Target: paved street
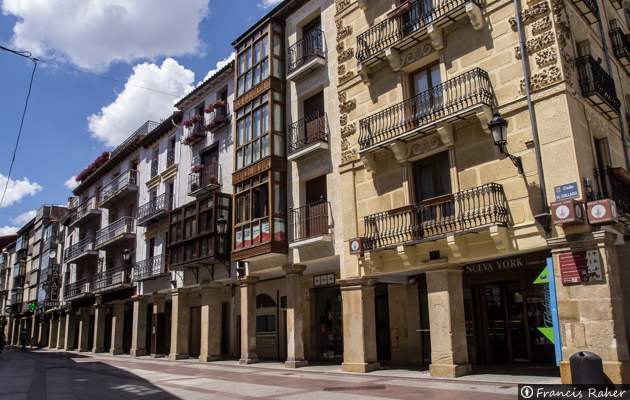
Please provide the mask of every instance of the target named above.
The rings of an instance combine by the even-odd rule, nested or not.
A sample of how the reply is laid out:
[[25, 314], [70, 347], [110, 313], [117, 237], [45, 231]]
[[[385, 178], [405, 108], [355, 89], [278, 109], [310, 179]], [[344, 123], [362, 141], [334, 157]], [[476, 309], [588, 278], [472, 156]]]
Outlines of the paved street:
[[143, 358], [115, 357], [56, 352], [22, 352], [13, 349], [4, 352], [0, 357], [0, 400], [48, 400], [145, 399], [149, 400], [176, 399], [282, 399], [286, 400], [335, 399], [343, 400], [380, 399], [443, 399], [464, 398], [468, 400], [481, 399], [514, 399], [516, 394], [516, 385], [512, 383], [486, 383], [462, 380], [411, 379], [385, 376], [357, 375], [240, 366], [221, 364], [201, 364], [194, 362], [173, 362]]

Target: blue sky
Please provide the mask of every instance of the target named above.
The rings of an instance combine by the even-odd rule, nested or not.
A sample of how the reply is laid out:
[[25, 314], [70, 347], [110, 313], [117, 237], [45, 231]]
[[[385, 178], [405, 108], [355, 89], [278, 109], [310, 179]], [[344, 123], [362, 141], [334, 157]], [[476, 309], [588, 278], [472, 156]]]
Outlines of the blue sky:
[[[7, 233], [26, 222], [33, 211], [43, 204], [63, 204], [72, 193], [64, 183], [77, 174], [99, 154], [118, 143], [145, 120], [162, 118], [167, 115], [177, 97], [189, 90], [232, 54], [232, 41], [267, 12], [279, 0], [188, 0], [180, 2], [168, 0], [5, 0], [0, 0], [0, 43], [8, 47], [30, 50], [43, 59], [54, 60], [56, 64], [39, 64], [20, 144], [7, 195], [0, 211], [0, 234]], [[4, 188], [32, 65], [28, 60], [0, 51], [0, 190]], [[123, 82], [114, 82], [96, 77], [92, 74], [118, 78]], [[158, 91], [144, 91], [140, 86], [153, 88]]]

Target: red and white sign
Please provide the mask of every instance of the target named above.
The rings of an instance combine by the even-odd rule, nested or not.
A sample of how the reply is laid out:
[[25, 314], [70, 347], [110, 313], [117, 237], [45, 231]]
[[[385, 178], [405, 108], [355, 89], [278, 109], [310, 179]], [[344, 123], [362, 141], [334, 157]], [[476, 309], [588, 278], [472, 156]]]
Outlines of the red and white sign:
[[597, 282], [602, 280], [601, 262], [598, 250], [588, 250], [584, 251], [567, 252], [559, 255], [559, 259], [561, 278], [563, 285], [586, 283]]

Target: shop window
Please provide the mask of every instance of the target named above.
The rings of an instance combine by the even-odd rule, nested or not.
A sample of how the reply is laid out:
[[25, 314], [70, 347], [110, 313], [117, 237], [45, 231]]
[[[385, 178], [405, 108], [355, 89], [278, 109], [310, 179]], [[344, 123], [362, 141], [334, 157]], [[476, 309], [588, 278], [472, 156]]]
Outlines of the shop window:
[[276, 332], [276, 316], [272, 314], [268, 315], [260, 315], [256, 317], [256, 334], [272, 334]]

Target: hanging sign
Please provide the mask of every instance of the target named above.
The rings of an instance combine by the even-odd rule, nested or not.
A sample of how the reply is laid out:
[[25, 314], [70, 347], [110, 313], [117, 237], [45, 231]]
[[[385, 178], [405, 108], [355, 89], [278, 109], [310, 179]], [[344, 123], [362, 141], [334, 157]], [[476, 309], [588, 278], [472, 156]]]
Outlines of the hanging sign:
[[562, 284], [566, 285], [585, 283], [599, 282], [603, 280], [601, 268], [601, 262], [598, 250], [594, 250], [566, 252], [559, 255], [559, 260]]

